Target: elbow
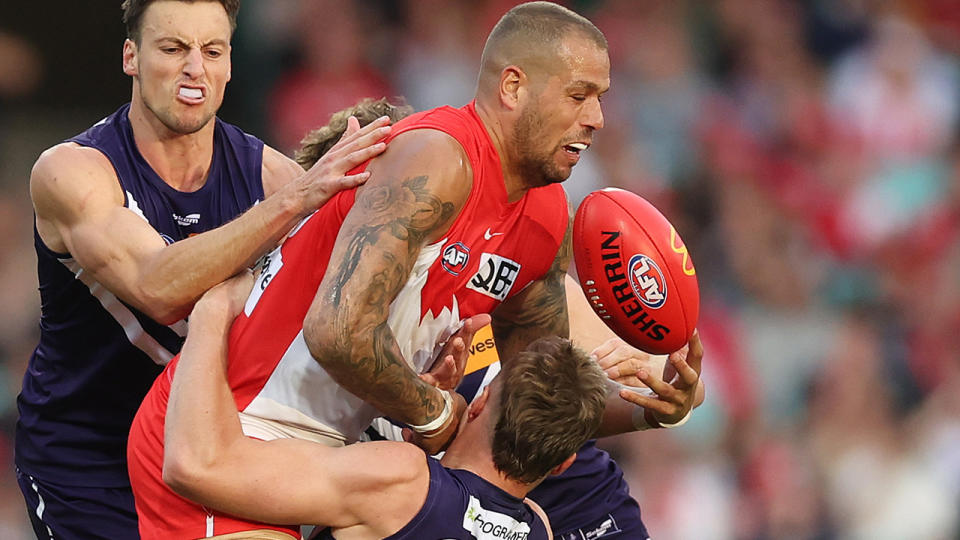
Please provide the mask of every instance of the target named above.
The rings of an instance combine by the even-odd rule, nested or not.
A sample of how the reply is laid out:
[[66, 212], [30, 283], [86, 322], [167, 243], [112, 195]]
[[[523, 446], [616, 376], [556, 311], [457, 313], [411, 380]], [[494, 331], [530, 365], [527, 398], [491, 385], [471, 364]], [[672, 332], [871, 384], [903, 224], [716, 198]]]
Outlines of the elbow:
[[326, 368], [335, 368], [340, 360], [349, 357], [349, 351], [345, 340], [341, 339], [335, 329], [336, 323], [333, 318], [322, 312], [323, 310], [311, 310], [304, 319], [303, 330], [303, 336], [308, 349], [315, 360]]
[[190, 312], [193, 306], [194, 300], [180, 299], [152, 288], [141, 287], [140, 293], [136, 295], [139, 300], [137, 307], [154, 321], [164, 325], [171, 325], [185, 318]]
[[182, 453], [166, 451], [164, 457], [162, 476], [163, 482], [179, 495], [190, 498], [196, 491], [197, 487], [203, 485], [203, 472], [208, 469], [202, 466], [197, 460], [190, 458]]

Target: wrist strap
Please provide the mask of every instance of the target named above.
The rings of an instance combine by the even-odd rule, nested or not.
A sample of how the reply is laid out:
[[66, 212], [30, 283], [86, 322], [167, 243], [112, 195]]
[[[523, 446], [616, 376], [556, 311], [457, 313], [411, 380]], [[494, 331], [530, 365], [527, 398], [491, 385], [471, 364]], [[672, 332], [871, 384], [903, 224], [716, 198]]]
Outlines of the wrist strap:
[[444, 399], [444, 406], [439, 416], [423, 425], [410, 425], [411, 429], [425, 437], [430, 438], [426, 434], [437, 430], [446, 424], [452, 414], [453, 408], [452, 403], [453, 399], [450, 393], [446, 390], [441, 389], [440, 392]]

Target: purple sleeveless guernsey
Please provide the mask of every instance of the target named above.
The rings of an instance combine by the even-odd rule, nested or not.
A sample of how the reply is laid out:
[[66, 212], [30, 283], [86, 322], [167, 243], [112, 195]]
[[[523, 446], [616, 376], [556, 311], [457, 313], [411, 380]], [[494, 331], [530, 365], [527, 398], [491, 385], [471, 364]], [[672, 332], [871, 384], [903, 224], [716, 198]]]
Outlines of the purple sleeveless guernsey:
[[[40, 342], [31, 356], [18, 400], [19, 415], [16, 431], [16, 465], [25, 473], [60, 485], [96, 487], [129, 487], [125, 456], [129, 426], [144, 396], [163, 367], [181, 348], [187, 325], [182, 321], [170, 326], [160, 325], [114, 296], [82, 270], [70, 254], [52, 252], [34, 232], [41, 300]], [[168, 244], [217, 227], [235, 218], [264, 197], [261, 177], [263, 142], [216, 118], [213, 158], [205, 185], [194, 193], [184, 193], [171, 188], [152, 170], [135, 146], [127, 105], [69, 141], [100, 150], [113, 165], [125, 196], [125, 206], [146, 220]]]
[[[427, 457], [430, 475], [429, 489], [425, 503], [415, 517], [399, 531], [384, 540], [544, 540], [549, 537], [542, 519], [521, 500], [509, 494], [471, 472], [465, 470], [444, 468], [435, 458]], [[327, 529], [314, 536], [313, 540], [330, 540], [334, 538]]]

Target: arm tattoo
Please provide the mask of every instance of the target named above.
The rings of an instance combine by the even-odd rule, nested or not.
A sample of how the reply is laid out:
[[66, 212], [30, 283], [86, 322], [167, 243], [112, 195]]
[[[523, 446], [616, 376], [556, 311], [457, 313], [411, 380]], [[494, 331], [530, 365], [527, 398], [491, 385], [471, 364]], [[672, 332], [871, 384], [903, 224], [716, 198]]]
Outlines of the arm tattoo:
[[572, 220], [569, 220], [565, 234], [550, 268], [539, 283], [521, 298], [517, 297], [519, 304], [512, 309], [508, 317], [494, 317], [492, 326], [501, 361], [505, 358], [510, 358], [538, 338], [551, 335], [569, 337], [569, 321], [565, 288], [565, 275], [572, 253]]
[[390, 304], [404, 285], [422, 244], [431, 232], [446, 223], [457, 209], [452, 202], [441, 200], [427, 189], [427, 176], [407, 178], [401, 184], [372, 187], [355, 201], [356, 208], [362, 211], [366, 222], [352, 234], [343, 257], [333, 274], [332, 301], [333, 318], [337, 344], [320, 359], [331, 376], [346, 389], [398, 419], [415, 423], [424, 423], [438, 414], [444, 403], [434, 397], [438, 394], [409, 368], [386, 321]]

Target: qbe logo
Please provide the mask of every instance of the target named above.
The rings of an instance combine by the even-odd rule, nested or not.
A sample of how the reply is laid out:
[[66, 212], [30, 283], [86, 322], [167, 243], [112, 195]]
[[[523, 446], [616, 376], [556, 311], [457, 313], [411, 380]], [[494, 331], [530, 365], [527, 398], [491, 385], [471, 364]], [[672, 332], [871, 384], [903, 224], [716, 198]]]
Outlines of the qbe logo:
[[636, 254], [630, 260], [628, 266], [628, 275], [633, 290], [637, 297], [643, 304], [652, 309], [658, 309], [664, 305], [667, 295], [667, 287], [662, 273], [657, 264], [648, 256], [641, 254]]
[[452, 275], [457, 276], [466, 268], [469, 258], [469, 254], [470, 250], [461, 242], [457, 242], [444, 248], [441, 259], [441, 264], [442, 268]]
[[506, 298], [515, 282], [521, 266], [519, 263], [498, 255], [487, 253], [482, 253], [478, 271], [469, 281], [466, 287], [501, 301]]

